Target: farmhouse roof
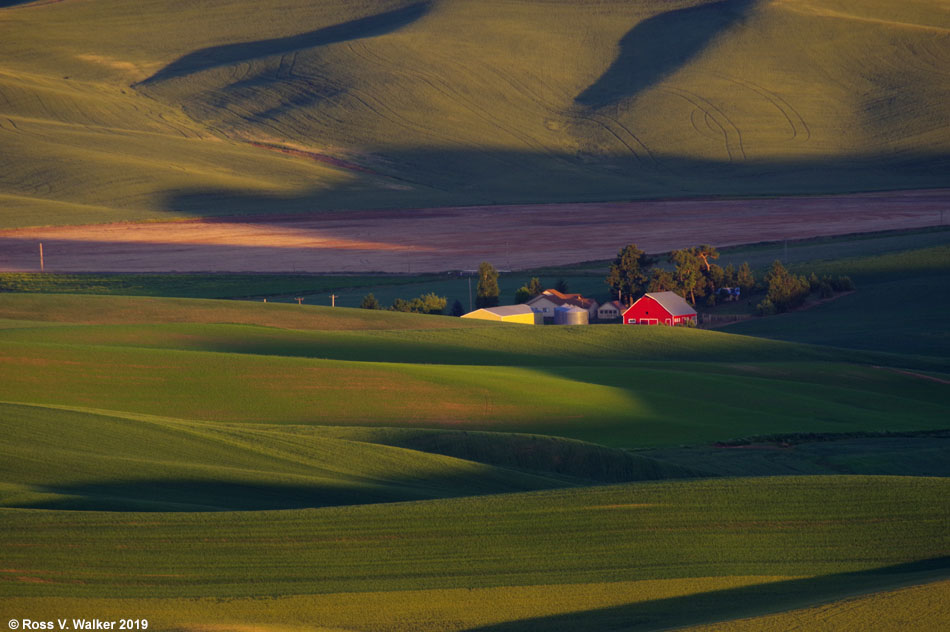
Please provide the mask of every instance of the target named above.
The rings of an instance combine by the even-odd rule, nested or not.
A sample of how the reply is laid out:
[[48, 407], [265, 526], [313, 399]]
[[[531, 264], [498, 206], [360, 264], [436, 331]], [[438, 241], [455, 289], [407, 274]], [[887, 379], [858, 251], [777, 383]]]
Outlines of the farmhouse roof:
[[596, 302], [592, 299], [586, 298], [579, 294], [565, 294], [553, 289], [544, 290], [544, 291], [540, 294], [529, 301], [528, 304], [532, 304], [543, 298], [549, 300], [550, 302], [560, 306], [567, 304], [576, 306], [585, 309], [590, 309]]
[[667, 292], [648, 293], [643, 296], [653, 299], [663, 307], [668, 312], [673, 316], [691, 315], [696, 314], [696, 310], [686, 302], [684, 298], [672, 291], [665, 291]]
[[561, 299], [576, 299], [583, 298], [581, 295], [576, 293], [572, 294], [563, 293], [555, 289], [546, 289], [541, 293], [557, 297]]

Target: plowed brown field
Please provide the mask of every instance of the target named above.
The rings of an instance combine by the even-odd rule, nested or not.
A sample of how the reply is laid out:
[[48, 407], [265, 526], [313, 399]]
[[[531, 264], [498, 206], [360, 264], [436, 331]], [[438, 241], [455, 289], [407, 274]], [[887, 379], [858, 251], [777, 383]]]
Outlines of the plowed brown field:
[[352, 272], [427, 272], [475, 268], [483, 259], [503, 268], [519, 269], [610, 258], [625, 244], [634, 243], [651, 253], [704, 243], [723, 246], [764, 241], [926, 227], [941, 224], [943, 210], [950, 210], [950, 189], [835, 196], [729, 200], [715, 199], [569, 204], [491, 206], [315, 213], [304, 216], [267, 216], [146, 223], [127, 223], [24, 229], [0, 231], [0, 271], [33, 271], [39, 268], [38, 242], [43, 242], [46, 271], [157, 272], [161, 271]]

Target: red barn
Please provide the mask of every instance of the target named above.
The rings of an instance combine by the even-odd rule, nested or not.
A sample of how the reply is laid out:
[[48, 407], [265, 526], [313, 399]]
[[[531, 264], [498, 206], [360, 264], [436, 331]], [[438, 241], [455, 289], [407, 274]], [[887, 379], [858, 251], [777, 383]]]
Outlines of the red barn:
[[622, 319], [623, 324], [678, 325], [683, 324], [688, 320], [696, 323], [698, 313], [682, 297], [673, 292], [648, 293], [639, 299], [623, 312]]

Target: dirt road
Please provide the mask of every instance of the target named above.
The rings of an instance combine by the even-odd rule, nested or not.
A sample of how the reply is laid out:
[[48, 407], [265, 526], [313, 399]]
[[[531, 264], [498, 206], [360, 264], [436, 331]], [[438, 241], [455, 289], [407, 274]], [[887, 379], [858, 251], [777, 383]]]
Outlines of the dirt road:
[[427, 272], [474, 268], [485, 259], [500, 268], [518, 269], [610, 258], [625, 244], [634, 243], [651, 253], [704, 243], [723, 246], [764, 241], [933, 226], [941, 223], [943, 210], [950, 211], [950, 189], [837, 196], [781, 198], [754, 200], [681, 200], [604, 203], [467, 207], [315, 213], [307, 216], [268, 216], [147, 223], [125, 223], [0, 231], [0, 271], [34, 271], [39, 269], [38, 243], [43, 242], [46, 270], [56, 272], [100, 271], [105, 272], [211, 271], [300, 272]]

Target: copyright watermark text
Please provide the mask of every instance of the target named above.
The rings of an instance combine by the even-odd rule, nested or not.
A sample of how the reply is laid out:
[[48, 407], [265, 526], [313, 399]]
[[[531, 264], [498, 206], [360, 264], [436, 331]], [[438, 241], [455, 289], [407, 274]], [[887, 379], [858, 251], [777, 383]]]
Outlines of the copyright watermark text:
[[36, 620], [24, 618], [22, 619], [9, 619], [8, 624], [9, 630], [20, 631], [35, 631], [39, 630], [50, 631], [81, 631], [85, 630], [136, 631], [147, 630], [149, 626], [148, 619], [125, 619], [111, 620], [78, 618], [72, 619]]

